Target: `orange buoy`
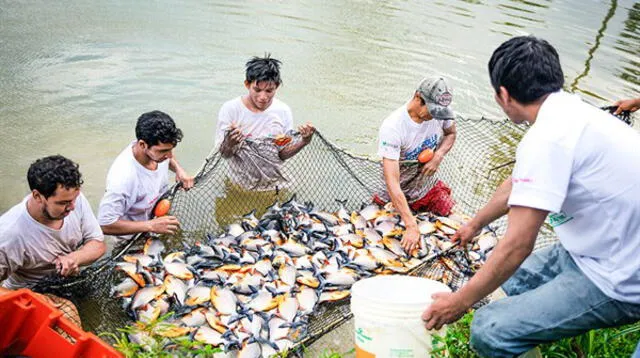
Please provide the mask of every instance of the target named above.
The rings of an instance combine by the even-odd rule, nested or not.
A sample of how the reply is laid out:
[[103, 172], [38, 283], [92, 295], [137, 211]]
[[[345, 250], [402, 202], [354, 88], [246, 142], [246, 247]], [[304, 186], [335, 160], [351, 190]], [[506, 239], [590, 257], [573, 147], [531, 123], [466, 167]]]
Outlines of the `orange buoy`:
[[434, 155], [434, 151], [432, 149], [428, 148], [426, 149], [424, 149], [418, 156], [418, 161], [423, 164], [428, 162], [432, 159]]
[[169, 211], [171, 206], [171, 202], [167, 199], [163, 199], [159, 201], [158, 201], [155, 207], [154, 211], [154, 215], [157, 217], [165, 216]]

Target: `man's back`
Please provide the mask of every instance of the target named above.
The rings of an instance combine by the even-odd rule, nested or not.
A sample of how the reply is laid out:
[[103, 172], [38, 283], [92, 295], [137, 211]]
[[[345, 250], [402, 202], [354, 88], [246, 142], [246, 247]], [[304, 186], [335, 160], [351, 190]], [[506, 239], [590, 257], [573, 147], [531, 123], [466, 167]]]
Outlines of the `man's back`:
[[553, 209], [549, 219], [564, 246], [585, 274], [608, 296], [624, 301], [640, 302], [640, 262], [636, 259], [640, 252], [640, 158], [640, 151], [635, 149], [640, 141], [640, 134], [605, 112], [583, 102], [576, 96], [561, 92], [551, 94], [540, 108], [537, 119], [518, 147], [518, 162], [514, 171], [514, 190], [509, 203], [516, 204], [539, 201], [542, 209]]

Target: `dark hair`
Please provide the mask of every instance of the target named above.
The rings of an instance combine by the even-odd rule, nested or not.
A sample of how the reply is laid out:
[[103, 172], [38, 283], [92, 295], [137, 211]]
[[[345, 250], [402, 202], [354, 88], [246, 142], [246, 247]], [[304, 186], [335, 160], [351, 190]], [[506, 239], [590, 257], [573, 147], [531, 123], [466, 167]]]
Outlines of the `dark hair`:
[[46, 198], [48, 198], [54, 194], [56, 189], [60, 185], [67, 189], [75, 188], [79, 188], [83, 183], [79, 169], [79, 165], [68, 159], [60, 155], [54, 155], [39, 159], [32, 163], [28, 169], [27, 178], [31, 190], [36, 190]]
[[558, 53], [547, 41], [531, 36], [520, 36], [511, 39], [501, 44], [493, 53], [488, 65], [491, 83], [498, 94], [500, 86], [504, 86], [512, 97], [521, 103], [526, 104], [532, 103], [547, 94], [560, 90], [564, 83], [564, 79]]
[[264, 58], [256, 57], [251, 58], [246, 64], [246, 79], [249, 83], [258, 82], [272, 82], [279, 86], [282, 82], [280, 76], [280, 69], [281, 61], [271, 58], [269, 53], [267, 53]]
[[160, 143], [170, 143], [175, 147], [182, 139], [183, 135], [181, 130], [177, 128], [173, 119], [167, 114], [163, 112], [157, 110], [145, 113], [138, 118], [135, 130], [137, 139], [142, 140], [150, 146], [158, 145]]

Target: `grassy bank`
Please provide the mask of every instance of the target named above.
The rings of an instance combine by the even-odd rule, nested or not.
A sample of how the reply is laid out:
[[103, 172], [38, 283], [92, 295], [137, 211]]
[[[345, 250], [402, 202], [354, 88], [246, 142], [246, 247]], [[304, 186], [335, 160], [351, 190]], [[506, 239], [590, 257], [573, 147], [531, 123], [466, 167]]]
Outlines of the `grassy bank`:
[[[577, 337], [564, 339], [560, 341], [539, 346], [543, 357], [564, 358], [611, 358], [630, 357], [634, 351], [637, 343], [640, 339], [640, 322], [631, 325], [608, 329], [593, 330]], [[444, 338], [434, 337], [434, 343], [440, 345], [439, 350], [433, 355], [437, 357], [473, 358], [478, 357], [469, 347], [470, 325], [474, 314], [469, 313], [456, 323], [450, 325]]]

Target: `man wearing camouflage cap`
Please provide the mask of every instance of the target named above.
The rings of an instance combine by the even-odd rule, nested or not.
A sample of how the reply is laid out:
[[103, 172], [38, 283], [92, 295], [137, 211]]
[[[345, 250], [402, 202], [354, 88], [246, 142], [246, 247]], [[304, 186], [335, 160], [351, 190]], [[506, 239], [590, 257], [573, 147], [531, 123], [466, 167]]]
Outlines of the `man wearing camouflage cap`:
[[[453, 111], [450, 106], [452, 99], [452, 91], [446, 80], [439, 75], [422, 80], [410, 100], [392, 113], [383, 121], [379, 132], [378, 155], [383, 159], [383, 171], [387, 191], [373, 198], [379, 204], [390, 200], [399, 212], [406, 227], [401, 244], [408, 252], [417, 246], [420, 237], [416, 220], [410, 210], [424, 210], [429, 204], [429, 192], [433, 187], [436, 180], [434, 176], [445, 156], [453, 146], [456, 136], [456, 130]], [[416, 164], [419, 154], [426, 149], [434, 150], [433, 158], [425, 164]]]

